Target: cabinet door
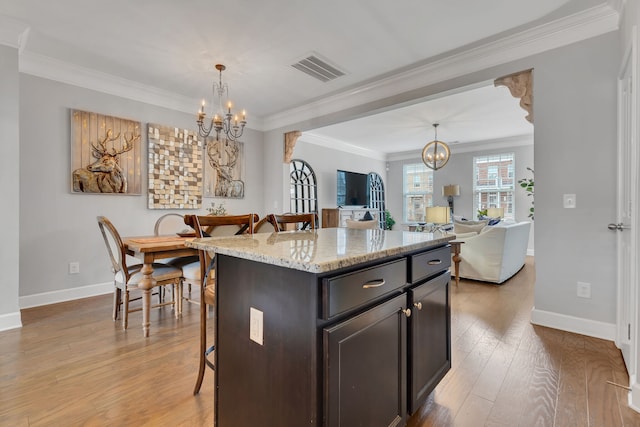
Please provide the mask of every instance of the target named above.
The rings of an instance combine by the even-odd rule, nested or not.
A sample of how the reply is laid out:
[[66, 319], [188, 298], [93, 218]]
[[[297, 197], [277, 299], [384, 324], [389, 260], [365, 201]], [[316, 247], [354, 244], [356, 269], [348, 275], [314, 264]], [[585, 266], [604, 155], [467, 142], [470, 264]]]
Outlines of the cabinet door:
[[404, 425], [406, 409], [406, 317], [403, 311], [406, 306], [406, 295], [402, 294], [361, 314], [323, 330], [324, 360], [324, 414], [326, 426], [340, 427], [382, 427]]
[[409, 370], [408, 374], [409, 382], [409, 414], [414, 413], [424, 402], [431, 392], [451, 367], [450, 310], [450, 298], [449, 291], [450, 273], [448, 272], [412, 289], [408, 292], [409, 298], [409, 306], [412, 310], [412, 314], [409, 320]]

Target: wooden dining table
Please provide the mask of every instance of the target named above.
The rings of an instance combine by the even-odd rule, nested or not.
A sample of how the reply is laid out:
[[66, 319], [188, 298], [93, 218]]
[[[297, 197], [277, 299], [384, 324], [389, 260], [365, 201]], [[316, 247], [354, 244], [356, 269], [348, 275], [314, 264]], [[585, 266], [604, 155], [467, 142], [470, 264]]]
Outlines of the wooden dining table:
[[142, 325], [144, 337], [149, 337], [150, 321], [151, 291], [155, 284], [153, 277], [153, 261], [162, 259], [187, 256], [198, 255], [198, 250], [185, 246], [186, 241], [195, 238], [195, 236], [190, 236], [184, 237], [175, 235], [165, 236], [141, 236], [127, 237], [123, 238], [123, 243], [126, 249], [127, 254], [132, 256], [143, 262], [143, 266], [141, 270], [143, 277], [138, 287], [142, 290], [142, 308], [143, 318]]

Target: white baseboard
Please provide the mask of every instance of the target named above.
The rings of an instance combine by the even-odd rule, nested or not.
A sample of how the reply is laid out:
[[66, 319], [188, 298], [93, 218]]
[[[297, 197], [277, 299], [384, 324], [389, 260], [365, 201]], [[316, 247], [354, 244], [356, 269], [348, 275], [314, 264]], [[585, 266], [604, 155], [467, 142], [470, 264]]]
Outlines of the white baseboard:
[[535, 252], [534, 249], [527, 249], [527, 251], [526, 255], [529, 256], [535, 256], [534, 253]]
[[108, 282], [106, 283], [90, 285], [79, 287], [24, 296], [19, 297], [19, 303], [21, 309], [34, 307], [84, 298], [112, 293], [114, 288], [113, 282]]
[[538, 325], [566, 331], [598, 338], [615, 341], [616, 331], [616, 325], [562, 314], [535, 309], [534, 307], [531, 314], [531, 323]]
[[4, 314], [0, 315], [0, 331], [3, 331], [22, 327], [21, 319], [21, 315], [19, 311], [17, 312]]
[[640, 385], [634, 381], [631, 385], [631, 390], [628, 395], [628, 401], [629, 407], [637, 412], [640, 412]]

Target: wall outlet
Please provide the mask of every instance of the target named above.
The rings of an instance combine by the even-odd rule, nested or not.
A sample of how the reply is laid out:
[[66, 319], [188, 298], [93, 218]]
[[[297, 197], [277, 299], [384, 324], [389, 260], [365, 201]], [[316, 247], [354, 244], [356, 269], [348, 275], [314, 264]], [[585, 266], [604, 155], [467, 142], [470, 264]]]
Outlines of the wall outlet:
[[591, 285], [590, 283], [582, 282], [577, 282], [577, 296], [583, 298], [591, 298]]
[[263, 345], [263, 312], [252, 307], [250, 307], [250, 339], [258, 344]]
[[69, 274], [79, 274], [80, 271], [80, 267], [79, 262], [70, 262], [68, 266], [68, 270]]
[[564, 194], [563, 197], [563, 204], [564, 208], [576, 208], [576, 195], [574, 194]]

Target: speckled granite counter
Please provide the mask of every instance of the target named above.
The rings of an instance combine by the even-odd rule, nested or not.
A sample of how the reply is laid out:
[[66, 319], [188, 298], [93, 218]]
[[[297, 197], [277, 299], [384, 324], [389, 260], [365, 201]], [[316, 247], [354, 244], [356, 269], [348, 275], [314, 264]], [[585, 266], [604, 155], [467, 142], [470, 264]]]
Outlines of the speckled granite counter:
[[455, 237], [428, 233], [421, 233], [397, 231], [350, 229], [344, 228], [326, 228], [310, 231], [267, 233], [227, 237], [216, 237], [197, 239], [187, 242], [187, 246], [214, 251], [217, 253], [313, 273], [321, 273], [401, 254], [444, 244]]

